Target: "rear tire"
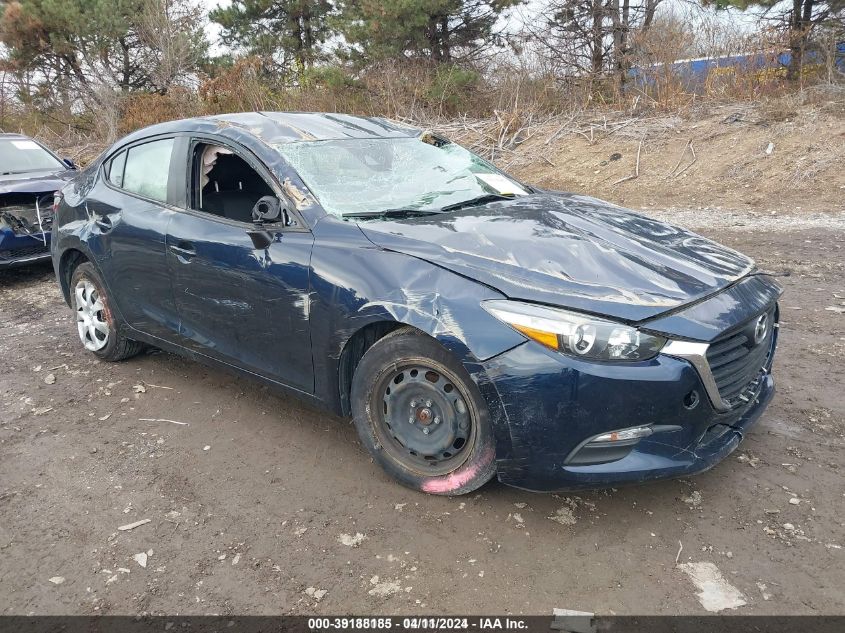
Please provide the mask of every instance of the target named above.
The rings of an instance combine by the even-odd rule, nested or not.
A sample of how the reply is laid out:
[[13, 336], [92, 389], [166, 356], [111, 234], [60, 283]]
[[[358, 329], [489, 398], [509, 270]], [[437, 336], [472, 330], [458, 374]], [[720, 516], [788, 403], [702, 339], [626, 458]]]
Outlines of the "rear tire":
[[394, 331], [379, 340], [365, 353], [354, 373], [351, 394], [353, 417], [361, 441], [379, 465], [403, 485], [416, 490], [439, 495], [462, 495], [479, 488], [494, 476], [496, 469], [493, 433], [486, 406], [477, 387], [463, 366], [435, 340], [412, 328], [405, 327]]
[[76, 316], [78, 334], [85, 348], [101, 359], [107, 361], [120, 361], [136, 355], [143, 349], [143, 344], [127, 338], [121, 332], [121, 324], [112, 308], [103, 283], [97, 271], [90, 262], [84, 262], [75, 269], [71, 277], [70, 288], [71, 306]]

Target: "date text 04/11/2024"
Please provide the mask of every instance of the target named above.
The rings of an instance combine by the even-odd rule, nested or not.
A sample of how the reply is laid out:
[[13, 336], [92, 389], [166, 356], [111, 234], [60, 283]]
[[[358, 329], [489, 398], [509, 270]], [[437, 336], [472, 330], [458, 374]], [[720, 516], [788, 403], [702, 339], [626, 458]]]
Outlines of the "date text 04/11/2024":
[[371, 617], [309, 618], [308, 625], [309, 630], [314, 631], [343, 630], [388, 630], [392, 629], [411, 630], [525, 630], [529, 628], [525, 619], [509, 617], [479, 617], [475, 618], [459, 617], [416, 617], [394, 618], [389, 617]]

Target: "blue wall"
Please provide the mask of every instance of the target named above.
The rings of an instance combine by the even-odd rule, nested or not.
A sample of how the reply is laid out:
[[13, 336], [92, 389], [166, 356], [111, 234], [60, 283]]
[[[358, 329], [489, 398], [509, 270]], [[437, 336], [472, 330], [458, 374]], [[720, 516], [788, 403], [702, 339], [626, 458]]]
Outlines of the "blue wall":
[[[702, 86], [714, 71], [723, 74], [731, 73], [733, 69], [746, 72], [751, 71], [784, 71], [791, 61], [791, 53], [787, 51], [779, 54], [753, 54], [684, 60], [670, 64], [669, 68], [674, 76], [680, 79], [690, 89]], [[656, 64], [646, 67], [636, 67], [629, 70], [629, 75], [642, 85], [653, 85], [666, 70], [664, 64]], [[805, 69], [824, 64], [826, 60], [823, 55], [815, 51], [807, 51], [804, 56], [803, 65]], [[845, 73], [845, 41], [837, 45], [836, 65], [839, 71]]]

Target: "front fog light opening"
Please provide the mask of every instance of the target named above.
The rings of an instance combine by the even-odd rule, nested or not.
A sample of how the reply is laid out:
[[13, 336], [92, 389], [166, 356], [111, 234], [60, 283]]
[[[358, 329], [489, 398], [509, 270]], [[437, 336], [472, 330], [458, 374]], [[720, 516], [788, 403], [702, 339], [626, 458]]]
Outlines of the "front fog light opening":
[[565, 461], [565, 465], [581, 466], [601, 464], [619, 460], [627, 456], [640, 440], [653, 434], [654, 430], [649, 424], [644, 426], [630, 427], [604, 433], [594, 436], [583, 442], [571, 452]]
[[683, 406], [688, 410], [692, 410], [696, 408], [700, 402], [700, 398], [699, 394], [697, 390], [693, 390], [684, 396], [683, 401]]

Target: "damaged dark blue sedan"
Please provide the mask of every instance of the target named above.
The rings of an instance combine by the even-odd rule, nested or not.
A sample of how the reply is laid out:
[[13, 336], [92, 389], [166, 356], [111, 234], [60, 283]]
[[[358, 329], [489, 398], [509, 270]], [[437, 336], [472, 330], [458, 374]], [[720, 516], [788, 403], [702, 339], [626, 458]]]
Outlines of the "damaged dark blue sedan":
[[47, 148], [30, 138], [19, 134], [0, 133], [0, 270], [50, 260], [49, 240], [53, 209], [54, 193], [63, 186], [76, 174], [73, 162], [67, 159], [61, 159]]
[[774, 395], [770, 369], [777, 339], [779, 286], [747, 257], [697, 235], [589, 197], [541, 190], [521, 183], [465, 149], [437, 135], [383, 119], [324, 114], [254, 112], [172, 122], [141, 130], [116, 143], [61, 193], [53, 229], [52, 258], [62, 292], [75, 314], [79, 338], [101, 360], [122, 360], [150, 345], [223, 367], [295, 393], [338, 414], [353, 417], [362, 443], [385, 470], [405, 486], [435, 494], [461, 494], [476, 489], [494, 476], [504, 483], [536, 491], [600, 487], [699, 473], [733, 451]]

